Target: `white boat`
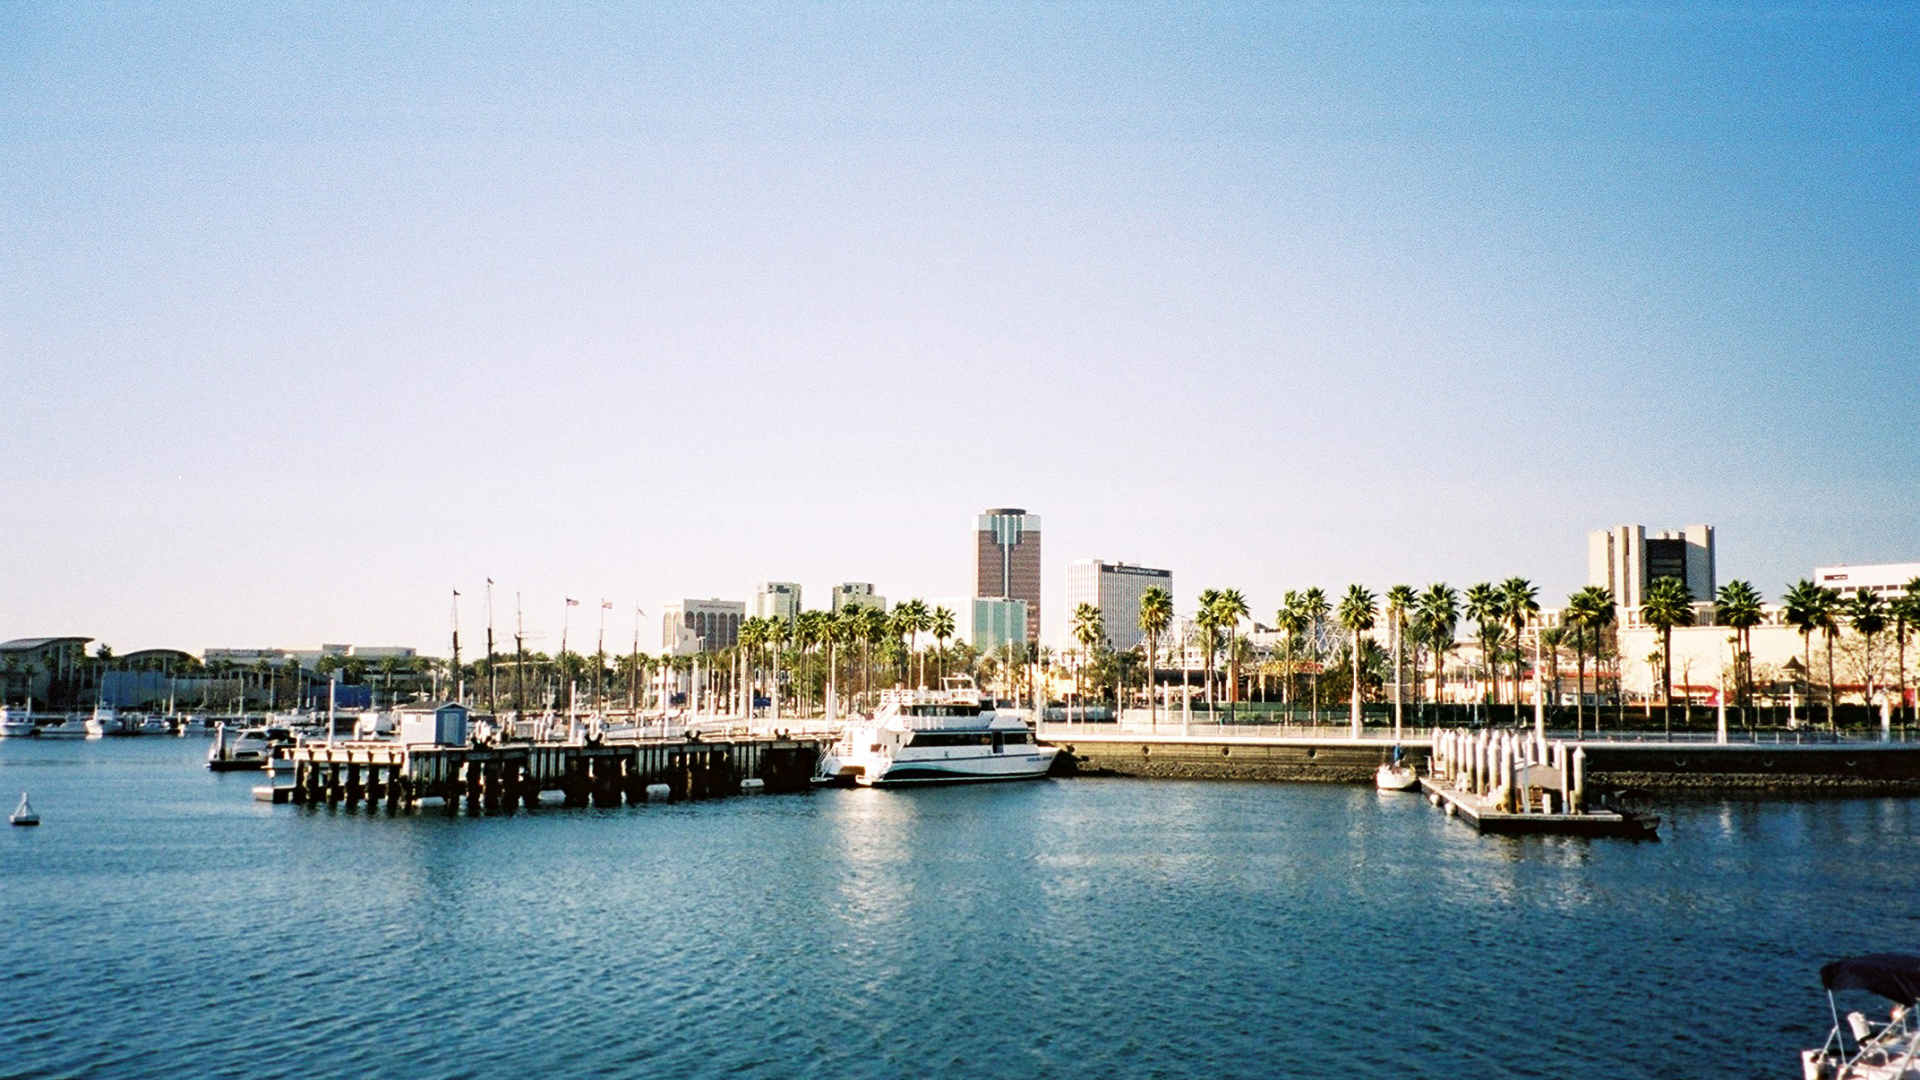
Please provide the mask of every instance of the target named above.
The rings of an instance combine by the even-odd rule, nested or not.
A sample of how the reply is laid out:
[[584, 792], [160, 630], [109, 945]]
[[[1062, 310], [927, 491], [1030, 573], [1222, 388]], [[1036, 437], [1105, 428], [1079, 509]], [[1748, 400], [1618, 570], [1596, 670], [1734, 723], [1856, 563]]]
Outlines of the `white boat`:
[[0, 705], [0, 738], [18, 738], [34, 736], [38, 731], [32, 718], [30, 705], [26, 710]]
[[116, 707], [99, 704], [84, 723], [86, 737], [90, 739], [100, 738], [109, 735], [124, 734]]
[[39, 737], [72, 738], [83, 738], [89, 735], [88, 726], [89, 718], [81, 715], [70, 714], [63, 717], [60, 722], [40, 726], [38, 732]]
[[[1920, 1028], [1912, 1020], [1913, 1007], [1920, 996], [1920, 956], [1901, 954], [1873, 954], [1828, 963], [1821, 968], [1821, 981], [1827, 992], [1834, 1024], [1825, 1044], [1817, 1050], [1802, 1050], [1803, 1080], [1920, 1080]], [[1866, 990], [1894, 1003], [1888, 1022], [1877, 1025], [1858, 1010], [1841, 1019], [1834, 991]]]
[[32, 808], [28, 800], [27, 794], [23, 792], [19, 805], [9, 818], [10, 823], [15, 826], [36, 826], [40, 824], [39, 816]]
[[882, 694], [880, 706], [871, 719], [852, 721], [822, 760], [816, 781], [823, 784], [854, 784], [870, 786], [1039, 779], [1047, 774], [1058, 748], [1038, 745], [1033, 729], [1017, 715], [998, 713], [992, 704], [983, 702], [968, 678], [948, 678], [942, 691], [889, 691]]
[[1385, 791], [1409, 791], [1418, 789], [1418, 771], [1404, 761], [1402, 746], [1396, 744], [1393, 748], [1391, 762], [1383, 763], [1376, 771], [1376, 788]]
[[172, 728], [167, 718], [163, 716], [148, 716], [141, 720], [137, 729], [139, 733], [145, 735], [154, 734], [163, 735], [172, 733]]
[[208, 757], [208, 768], [213, 771], [258, 770], [268, 768], [275, 749], [294, 745], [295, 740], [291, 732], [283, 727], [250, 727], [231, 734], [223, 723], [216, 728], [215, 740]]

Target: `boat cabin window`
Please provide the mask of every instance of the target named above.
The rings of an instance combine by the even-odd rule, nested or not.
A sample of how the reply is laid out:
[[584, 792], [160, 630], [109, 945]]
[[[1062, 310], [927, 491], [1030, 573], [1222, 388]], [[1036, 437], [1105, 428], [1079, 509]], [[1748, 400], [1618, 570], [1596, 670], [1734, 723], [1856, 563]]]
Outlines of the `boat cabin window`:
[[963, 704], [943, 703], [941, 704], [917, 704], [907, 706], [904, 711], [907, 715], [925, 717], [966, 717], [979, 715], [980, 710], [978, 704]]
[[909, 745], [916, 747], [989, 745], [992, 741], [989, 733], [984, 731], [973, 731], [969, 732], [915, 732]]

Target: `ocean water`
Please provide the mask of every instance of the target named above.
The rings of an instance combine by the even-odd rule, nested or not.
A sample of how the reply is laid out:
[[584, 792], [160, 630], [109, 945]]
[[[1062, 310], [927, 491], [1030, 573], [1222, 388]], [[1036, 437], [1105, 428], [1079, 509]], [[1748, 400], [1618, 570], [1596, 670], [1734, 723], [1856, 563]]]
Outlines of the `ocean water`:
[[549, 809], [502, 818], [382, 815], [255, 804], [256, 775], [206, 773], [204, 740], [149, 738], [94, 742], [0, 741], [0, 801], [30, 790], [44, 826], [0, 832], [0, 1077], [1331, 1077], [1761, 1077], [1797, 1075], [1796, 1053], [1825, 1034], [1818, 964], [1852, 952], [1920, 949], [1920, 803], [1910, 799], [1694, 800], [1663, 807], [1673, 824], [1661, 843], [1481, 838], [1412, 797], [1341, 787], [1088, 779], [902, 792], [843, 791], [601, 811]]

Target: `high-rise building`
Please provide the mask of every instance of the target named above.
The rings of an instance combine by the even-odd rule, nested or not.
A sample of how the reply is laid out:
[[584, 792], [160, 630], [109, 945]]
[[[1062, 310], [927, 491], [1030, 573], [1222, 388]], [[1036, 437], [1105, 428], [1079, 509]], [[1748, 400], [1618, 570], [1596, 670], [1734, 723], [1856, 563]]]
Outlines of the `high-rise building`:
[[1669, 577], [1683, 582], [1695, 602], [1712, 601], [1717, 588], [1715, 566], [1714, 529], [1709, 525], [1690, 525], [1678, 531], [1665, 531], [1650, 537], [1643, 525], [1623, 525], [1589, 533], [1589, 584], [1610, 588], [1617, 604], [1630, 608], [1640, 607], [1653, 580]]
[[754, 616], [763, 619], [776, 619], [791, 623], [802, 609], [802, 593], [800, 584], [791, 582], [766, 582], [756, 592], [754, 603]]
[[686, 655], [729, 648], [738, 643], [740, 625], [745, 616], [746, 603], [738, 601], [684, 599], [666, 605], [663, 612], [663, 651], [675, 655]]
[[1147, 589], [1156, 586], [1171, 592], [1171, 571], [1124, 563], [1110, 563], [1095, 559], [1080, 559], [1068, 567], [1066, 600], [1069, 617], [1084, 603], [1093, 605], [1100, 610], [1107, 645], [1116, 650], [1127, 650], [1143, 642], [1145, 637], [1139, 626], [1140, 600]]
[[849, 582], [834, 586], [831, 595], [831, 611], [838, 612], [850, 605], [856, 605], [863, 608], [876, 609], [883, 612], [887, 611], [887, 601], [885, 597], [876, 593], [871, 583]]
[[1017, 508], [987, 509], [975, 519], [975, 597], [1025, 600], [1027, 607], [1027, 641], [1038, 642], [1040, 635], [1041, 572], [1041, 518]]

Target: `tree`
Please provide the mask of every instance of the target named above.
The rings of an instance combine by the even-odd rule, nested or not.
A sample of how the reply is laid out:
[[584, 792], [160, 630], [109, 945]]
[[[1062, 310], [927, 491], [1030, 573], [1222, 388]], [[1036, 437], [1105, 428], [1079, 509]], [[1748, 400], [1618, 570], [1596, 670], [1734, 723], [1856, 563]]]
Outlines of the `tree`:
[[1920, 577], [1915, 577], [1904, 586], [1902, 592], [1890, 605], [1890, 617], [1892, 622], [1897, 655], [1896, 674], [1898, 681], [1900, 704], [1909, 709], [1909, 722], [1912, 723], [1912, 708], [1906, 705], [1907, 697], [1907, 680], [1906, 649], [1907, 642], [1915, 627], [1920, 624]]
[[1438, 702], [1443, 684], [1445, 658], [1455, 649], [1455, 638], [1460, 612], [1460, 599], [1456, 589], [1444, 583], [1434, 583], [1421, 593], [1418, 602], [1419, 635], [1431, 651], [1434, 668], [1434, 700]]
[[1823, 589], [1810, 580], [1802, 579], [1789, 587], [1783, 597], [1783, 619], [1803, 637], [1802, 673], [1805, 695], [1811, 708], [1812, 699], [1811, 684], [1811, 636], [1827, 616]]
[[1662, 577], [1654, 580], [1648, 589], [1641, 611], [1641, 620], [1661, 633], [1660, 662], [1663, 712], [1667, 736], [1671, 736], [1671, 658], [1672, 631], [1675, 626], [1692, 626], [1695, 620], [1691, 596], [1683, 583], [1676, 578]]
[[[1585, 665], [1586, 650], [1591, 649], [1594, 657], [1596, 691], [1599, 687], [1601, 678], [1600, 645], [1602, 632], [1615, 618], [1615, 607], [1611, 590], [1603, 586], [1588, 586], [1570, 595], [1563, 619], [1579, 632], [1575, 642], [1577, 681], [1576, 739], [1584, 735]], [[1599, 727], [1600, 695], [1596, 692], [1596, 732]]]
[[1499, 589], [1499, 606], [1504, 622], [1512, 628], [1513, 655], [1512, 676], [1512, 700], [1517, 720], [1520, 701], [1520, 682], [1525, 659], [1521, 645], [1527, 622], [1540, 611], [1535, 587], [1525, 579], [1517, 576], [1504, 580]]
[[[910, 638], [909, 656], [919, 656], [917, 640], [919, 634], [928, 630], [931, 625], [931, 614], [925, 602], [919, 599], [909, 599], [899, 604], [895, 610], [900, 621], [899, 625], [906, 629]], [[924, 656], [920, 660], [917, 684], [924, 688]]]
[[1316, 586], [1303, 591], [1300, 600], [1300, 609], [1306, 621], [1307, 647], [1316, 666], [1311, 677], [1313, 721], [1318, 722], [1319, 688], [1319, 663], [1322, 652], [1324, 629], [1331, 614], [1332, 607], [1323, 590]]
[[1229, 703], [1239, 701], [1239, 677], [1241, 654], [1232, 648], [1237, 632], [1238, 622], [1248, 617], [1250, 612], [1247, 602], [1239, 590], [1230, 588], [1220, 591], [1216, 597], [1217, 621], [1219, 628], [1224, 630], [1228, 647], [1228, 658], [1230, 679], [1227, 697]]
[[1210, 712], [1215, 703], [1214, 684], [1214, 657], [1217, 650], [1220, 626], [1218, 603], [1222, 591], [1210, 588], [1201, 591], [1198, 597], [1199, 608], [1194, 618], [1194, 624], [1199, 628], [1205, 661], [1206, 694]]
[[1363, 725], [1360, 666], [1362, 655], [1361, 635], [1373, 628], [1377, 612], [1376, 597], [1362, 585], [1352, 584], [1339, 606], [1338, 617], [1341, 624], [1350, 634], [1352, 641], [1353, 681], [1350, 704], [1350, 721], [1354, 738], [1360, 737]]
[[1414, 590], [1410, 585], [1401, 584], [1390, 587], [1385, 596], [1390, 629], [1393, 641], [1393, 669], [1395, 722], [1399, 724], [1399, 714], [1403, 699], [1403, 651], [1402, 646], [1406, 633], [1410, 611], [1418, 600]]
[[1294, 591], [1289, 590], [1284, 593], [1282, 605], [1276, 613], [1276, 627], [1282, 635], [1281, 643], [1283, 652], [1284, 666], [1283, 698], [1286, 702], [1289, 722], [1293, 719], [1294, 694], [1297, 686], [1293, 660], [1296, 647], [1300, 644], [1307, 625], [1307, 617], [1304, 611], [1302, 597]]
[[1081, 646], [1084, 659], [1075, 672], [1076, 692], [1082, 699], [1084, 711], [1084, 690], [1081, 686], [1081, 681], [1091, 664], [1094, 650], [1104, 639], [1105, 634], [1101, 610], [1093, 603], [1081, 603], [1075, 608], [1072, 621], [1072, 635]]
[[1871, 710], [1875, 690], [1873, 638], [1886, 629], [1886, 611], [1877, 594], [1867, 589], [1860, 589], [1844, 605], [1844, 614], [1855, 630], [1864, 640], [1865, 705]]
[[1498, 704], [1497, 650], [1502, 636], [1504, 614], [1500, 592], [1493, 584], [1482, 582], [1469, 587], [1466, 594], [1466, 617], [1475, 622], [1479, 631], [1478, 638], [1482, 654], [1482, 665], [1486, 672], [1491, 696], [1486, 704]]
[[1170, 592], [1159, 586], [1151, 586], [1142, 593], [1138, 618], [1138, 625], [1146, 639], [1147, 653], [1147, 694], [1150, 713], [1150, 725], [1157, 725], [1157, 707], [1153, 693], [1157, 656], [1157, 644], [1160, 637], [1166, 633], [1172, 621], [1173, 603]]
[[954, 636], [957, 628], [955, 614], [944, 606], [937, 606], [930, 613], [929, 630], [939, 644], [939, 676], [943, 683], [946, 676], [947, 654], [946, 642]]
[[1715, 620], [1733, 630], [1735, 651], [1734, 663], [1736, 696], [1744, 708], [1751, 706], [1751, 630], [1763, 620], [1762, 597], [1750, 582], [1734, 579], [1720, 589], [1715, 600]]

